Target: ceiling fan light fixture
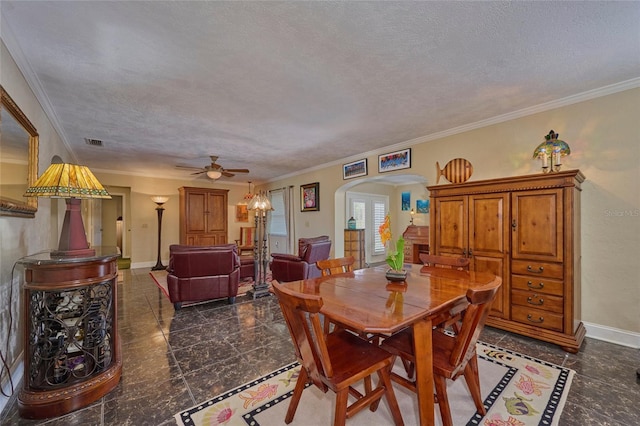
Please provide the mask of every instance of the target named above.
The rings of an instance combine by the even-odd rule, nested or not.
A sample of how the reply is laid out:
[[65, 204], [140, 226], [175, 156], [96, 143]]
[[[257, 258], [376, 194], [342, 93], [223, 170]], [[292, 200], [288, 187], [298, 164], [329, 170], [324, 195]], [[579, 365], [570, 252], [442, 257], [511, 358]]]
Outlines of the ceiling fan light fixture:
[[206, 172], [207, 175], [210, 179], [215, 180], [219, 179], [222, 175], [223, 174], [219, 171], [215, 170], [211, 170]]

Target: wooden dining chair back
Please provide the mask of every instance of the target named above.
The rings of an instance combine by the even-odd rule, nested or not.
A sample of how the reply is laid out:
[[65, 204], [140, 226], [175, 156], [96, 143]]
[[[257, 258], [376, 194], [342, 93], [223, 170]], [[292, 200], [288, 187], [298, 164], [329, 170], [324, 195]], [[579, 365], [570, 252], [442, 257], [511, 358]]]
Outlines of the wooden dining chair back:
[[[501, 283], [499, 279], [493, 284], [475, 289], [469, 289], [466, 295], [468, 306], [464, 313], [459, 333], [454, 335], [444, 332], [438, 328], [433, 329], [433, 368], [436, 393], [443, 425], [448, 426], [453, 425], [447, 393], [446, 379], [455, 380], [462, 374], [464, 377], [477, 410], [480, 414], [485, 415], [486, 411], [481, 397], [476, 348], [476, 344], [490, 311], [491, 304], [495, 298]], [[389, 352], [410, 362], [415, 363], [413, 348], [413, 337], [410, 330], [405, 330], [383, 341], [381, 347]], [[411, 390], [416, 391], [415, 383], [410, 376], [406, 378], [392, 372], [392, 380]]]
[[[324, 334], [319, 312], [323, 304], [322, 298], [318, 296], [297, 294], [273, 280], [272, 289], [278, 300], [295, 347], [296, 355], [302, 367], [284, 420], [288, 425], [293, 420], [299, 401], [307, 383], [311, 383], [326, 393], [329, 389], [336, 393], [336, 404], [334, 416], [334, 425], [344, 425], [347, 419], [368, 406], [373, 412], [377, 409], [380, 399], [384, 396], [387, 402], [395, 424], [403, 425], [401, 413], [391, 384], [390, 371], [395, 357], [382, 349], [344, 330], [340, 330], [328, 335]], [[374, 389], [370, 384], [366, 386], [364, 395], [352, 386], [370, 377], [375, 372], [379, 378], [378, 386]], [[355, 397], [356, 401], [349, 405], [349, 396]]]
[[468, 271], [470, 262], [469, 258], [463, 257], [454, 257], [450, 256], [434, 255], [424, 253], [420, 253], [419, 257], [423, 264], [429, 266], [447, 268], [451, 269], [466, 270]]
[[316, 263], [316, 265], [321, 272], [322, 276], [326, 276], [340, 273], [351, 272], [353, 271], [353, 266], [355, 262], [355, 259], [352, 255], [347, 257], [337, 258], [333, 259], [321, 260]]

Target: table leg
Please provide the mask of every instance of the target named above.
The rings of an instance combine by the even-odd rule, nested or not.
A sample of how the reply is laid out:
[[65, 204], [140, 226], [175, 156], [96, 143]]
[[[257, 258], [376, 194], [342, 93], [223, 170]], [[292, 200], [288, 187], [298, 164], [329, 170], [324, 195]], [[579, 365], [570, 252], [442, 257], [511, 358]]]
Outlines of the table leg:
[[413, 328], [416, 376], [416, 383], [419, 409], [420, 425], [434, 425], [434, 388], [433, 369], [432, 346], [432, 323], [430, 319], [424, 319], [415, 323]]

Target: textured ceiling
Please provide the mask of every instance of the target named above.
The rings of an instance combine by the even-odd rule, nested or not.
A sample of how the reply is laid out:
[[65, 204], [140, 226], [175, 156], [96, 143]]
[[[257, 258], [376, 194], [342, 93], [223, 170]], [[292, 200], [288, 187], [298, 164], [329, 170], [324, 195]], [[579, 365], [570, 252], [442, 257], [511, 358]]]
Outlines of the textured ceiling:
[[[236, 175], [231, 182], [264, 181], [328, 163], [447, 131], [640, 77], [640, 2], [194, 2], [1, 1], [2, 38], [76, 158], [72, 159], [98, 170], [131, 171], [157, 176], [189, 176], [189, 171], [176, 169], [175, 165], [202, 166], [209, 164], [209, 155], [219, 155], [218, 163], [227, 168], [250, 168], [250, 175]], [[103, 148], [85, 144], [84, 138], [101, 139]]]

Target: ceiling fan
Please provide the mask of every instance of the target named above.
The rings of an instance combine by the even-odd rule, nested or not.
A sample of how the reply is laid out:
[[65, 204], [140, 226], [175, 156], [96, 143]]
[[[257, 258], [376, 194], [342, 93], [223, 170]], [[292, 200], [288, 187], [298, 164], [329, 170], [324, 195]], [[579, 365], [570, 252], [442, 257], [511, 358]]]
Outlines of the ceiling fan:
[[223, 176], [227, 177], [231, 177], [235, 176], [235, 173], [249, 173], [249, 169], [225, 169], [220, 165], [216, 163], [218, 156], [210, 156], [211, 160], [211, 165], [206, 166], [201, 168], [197, 167], [183, 166], [176, 166], [177, 168], [186, 169], [192, 169], [200, 170], [191, 175], [197, 175], [205, 173], [210, 178], [215, 180]]

